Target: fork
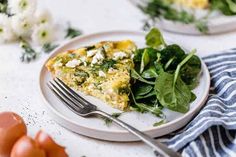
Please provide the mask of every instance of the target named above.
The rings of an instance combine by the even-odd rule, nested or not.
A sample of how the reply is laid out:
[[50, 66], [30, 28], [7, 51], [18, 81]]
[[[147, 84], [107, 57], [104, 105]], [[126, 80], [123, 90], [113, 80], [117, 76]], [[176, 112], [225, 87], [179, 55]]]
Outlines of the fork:
[[120, 126], [136, 136], [145, 143], [151, 147], [154, 151], [155, 155], [159, 156], [168, 157], [178, 157], [182, 156], [178, 153], [169, 148], [165, 145], [155, 140], [146, 134], [140, 131], [124, 122], [99, 109], [94, 105], [86, 100], [69, 87], [62, 81], [58, 78], [54, 78], [53, 80], [46, 84], [48, 85], [48, 86], [52, 91], [66, 106], [76, 114], [83, 117], [98, 116], [106, 117], [107, 118], [111, 120]]

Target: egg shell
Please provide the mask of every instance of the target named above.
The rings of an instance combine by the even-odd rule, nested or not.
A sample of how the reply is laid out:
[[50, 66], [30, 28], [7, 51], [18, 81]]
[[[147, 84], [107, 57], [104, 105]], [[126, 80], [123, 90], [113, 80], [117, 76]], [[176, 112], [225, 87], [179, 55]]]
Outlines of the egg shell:
[[0, 113], [0, 157], [9, 157], [10, 155], [11, 150], [16, 141], [27, 133], [27, 129], [25, 124], [23, 120], [20, 116], [15, 113], [11, 112], [4, 112]]
[[15, 143], [11, 152], [11, 153], [10, 157], [46, 157], [46, 154], [44, 150], [40, 148], [38, 144], [30, 137], [26, 136], [21, 137], [16, 143]]
[[68, 157], [67, 153], [65, 152], [65, 148], [57, 144], [49, 135], [42, 131], [39, 131], [36, 136], [35, 139], [35, 140], [38, 144], [39, 146], [45, 150], [47, 157]]

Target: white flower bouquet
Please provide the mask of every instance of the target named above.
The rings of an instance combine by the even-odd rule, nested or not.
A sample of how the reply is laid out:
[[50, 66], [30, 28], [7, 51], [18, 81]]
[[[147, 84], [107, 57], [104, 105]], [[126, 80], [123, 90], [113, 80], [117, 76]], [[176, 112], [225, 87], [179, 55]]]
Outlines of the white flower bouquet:
[[[29, 43], [32, 43], [36, 45], [41, 46], [43, 52], [47, 53], [51, 51], [59, 45], [52, 44], [55, 40], [55, 31], [58, 30], [54, 28], [55, 26], [52, 16], [49, 10], [45, 9], [37, 9], [37, 0], [2, 0], [0, 3], [0, 43], [13, 42], [20, 42], [20, 46], [24, 51], [20, 60], [29, 62], [30, 61], [37, 58], [38, 54], [32, 47]], [[65, 38], [72, 38], [77, 36], [81, 34], [81, 31], [74, 29], [69, 26], [66, 30]]]

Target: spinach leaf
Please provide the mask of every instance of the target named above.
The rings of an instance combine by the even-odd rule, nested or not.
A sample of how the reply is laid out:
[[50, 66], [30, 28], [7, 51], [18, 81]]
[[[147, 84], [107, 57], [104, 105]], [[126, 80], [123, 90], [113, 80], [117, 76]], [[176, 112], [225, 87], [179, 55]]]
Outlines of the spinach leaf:
[[191, 92], [186, 84], [182, 81], [180, 77], [179, 76], [175, 82], [174, 75], [175, 74], [171, 74], [164, 72], [162, 72], [157, 79], [155, 87], [157, 98], [161, 104], [162, 105], [167, 108], [171, 110], [183, 113], [186, 113], [189, 109], [189, 105], [191, 98]]
[[158, 74], [156, 70], [155, 66], [150, 66], [147, 70], [143, 71], [144, 72], [140, 75], [144, 78], [147, 79], [155, 78], [159, 75]]
[[225, 0], [211, 0], [211, 7], [210, 5], [212, 11], [213, 10], [217, 10], [221, 11], [224, 15], [229, 16], [234, 15], [234, 12], [232, 12], [228, 4]]
[[161, 110], [158, 106], [159, 105], [153, 105], [141, 103], [137, 103], [135, 99], [134, 95], [131, 90], [131, 97], [133, 101], [133, 103], [131, 105], [131, 109], [142, 113], [149, 112], [155, 115], [155, 116], [162, 117], [163, 115], [162, 111]]
[[138, 49], [134, 52], [134, 56], [133, 61], [136, 62], [141, 62], [142, 56], [143, 53], [145, 49]]
[[[146, 39], [153, 43], [149, 43], [150, 47], [139, 49], [135, 51], [134, 61], [135, 65], [134, 69], [131, 69], [131, 77], [135, 80], [131, 87], [130, 96], [132, 96], [131, 100], [134, 102], [131, 105], [131, 109], [140, 112], [150, 112], [157, 116], [163, 116], [162, 109], [164, 107], [168, 108], [171, 110], [183, 113], [187, 112], [189, 109], [189, 103], [195, 100], [196, 98], [195, 94], [190, 91], [198, 84], [198, 76], [200, 72], [201, 68], [201, 62], [199, 58], [194, 55], [195, 51], [194, 49], [190, 54], [186, 55], [183, 49], [179, 46], [175, 44], [171, 45], [162, 45], [164, 40], [161, 34], [154, 29], [152, 29]], [[159, 49], [161, 45], [163, 49]], [[154, 30], [153, 34], [150, 33]]]
[[148, 94], [153, 88], [153, 86], [151, 85], [141, 84], [139, 84], [134, 87], [135, 88], [135, 92], [134, 93], [135, 97], [138, 96], [140, 96]]
[[184, 58], [185, 54], [184, 50], [179, 46], [175, 44], [171, 45], [169, 45], [161, 51], [160, 50], [161, 55], [161, 59], [160, 59], [162, 64], [165, 65], [165, 69], [168, 70], [175, 70], [177, 66], [182, 60]]
[[156, 91], [154, 90], [152, 90], [152, 91], [145, 95], [139, 95], [135, 96], [136, 101], [137, 100], [144, 99], [152, 97], [156, 95]]
[[147, 49], [145, 49], [142, 55], [141, 63], [140, 68], [140, 73], [142, 73], [145, 67], [149, 62], [150, 60], [149, 55]]
[[199, 78], [198, 76], [201, 70], [201, 62], [199, 58], [195, 55], [191, 57], [188, 62], [184, 65], [183, 66], [180, 71], [180, 75], [182, 80], [188, 85], [191, 90], [195, 88], [198, 84]]
[[156, 28], [152, 28], [148, 34], [146, 36], [146, 45], [147, 45], [153, 48], [161, 48], [159, 47], [164, 46], [165, 48], [166, 44], [162, 35], [160, 31], [161, 30], [159, 30]]
[[135, 70], [136, 69], [131, 69], [131, 77], [140, 81], [151, 85], [155, 85], [155, 82], [150, 81], [146, 80], [143, 78], [141, 78], [143, 77], [139, 75]]
[[187, 112], [189, 109], [189, 104], [191, 100], [191, 92], [187, 85], [182, 81], [181, 77], [179, 77], [179, 73], [182, 66], [189, 61], [194, 54], [196, 50], [194, 50], [189, 54], [187, 55], [181, 63], [179, 63], [174, 74], [172, 74], [162, 71], [156, 80], [155, 88], [157, 97], [159, 101], [163, 106], [172, 110], [177, 111], [183, 113]]
[[229, 8], [233, 13], [236, 13], [236, 3], [232, 0], [226, 0], [227, 4], [228, 2]]
[[197, 97], [196, 96], [192, 91], [191, 94], [191, 98], [190, 102], [193, 102]]

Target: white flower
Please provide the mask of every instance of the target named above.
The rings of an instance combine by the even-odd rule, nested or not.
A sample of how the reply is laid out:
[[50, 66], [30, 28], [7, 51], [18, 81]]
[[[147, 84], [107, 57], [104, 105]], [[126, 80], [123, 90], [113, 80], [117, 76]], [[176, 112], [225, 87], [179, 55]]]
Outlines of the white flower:
[[51, 43], [54, 39], [54, 35], [53, 28], [48, 25], [42, 25], [35, 27], [35, 28], [32, 34], [32, 40], [36, 43], [40, 45], [43, 45], [47, 43]]
[[20, 15], [16, 15], [12, 17], [12, 23], [11, 21], [13, 31], [14, 31], [16, 35], [23, 37], [27, 37], [31, 34], [33, 26], [34, 26], [34, 19], [30, 16], [26, 14], [18, 14]]
[[51, 24], [52, 22], [52, 16], [50, 12], [48, 11], [50, 10], [44, 9], [40, 9], [42, 10], [37, 10], [35, 14], [36, 23], [39, 24]]
[[35, 11], [37, 6], [37, 1], [35, 0], [9, 0], [8, 2], [8, 6], [11, 13], [14, 14], [22, 13], [26, 13], [32, 16], [32, 15]]
[[0, 14], [0, 41], [1, 43], [14, 40], [15, 38], [15, 36], [11, 28], [10, 21], [10, 19], [4, 14]]

